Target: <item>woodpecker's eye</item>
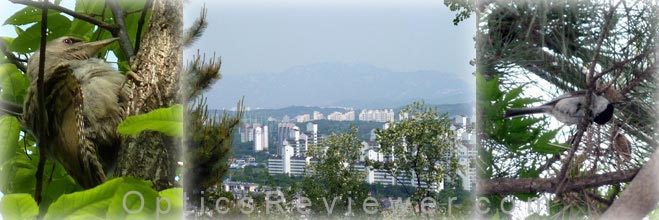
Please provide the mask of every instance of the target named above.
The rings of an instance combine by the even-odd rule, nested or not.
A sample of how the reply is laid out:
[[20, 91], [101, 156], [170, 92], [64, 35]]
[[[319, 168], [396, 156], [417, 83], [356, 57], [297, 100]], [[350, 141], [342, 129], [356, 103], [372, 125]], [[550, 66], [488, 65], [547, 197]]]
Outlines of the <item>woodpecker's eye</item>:
[[65, 38], [63, 42], [67, 44], [72, 44], [78, 42], [80, 42], [80, 40], [72, 38]]

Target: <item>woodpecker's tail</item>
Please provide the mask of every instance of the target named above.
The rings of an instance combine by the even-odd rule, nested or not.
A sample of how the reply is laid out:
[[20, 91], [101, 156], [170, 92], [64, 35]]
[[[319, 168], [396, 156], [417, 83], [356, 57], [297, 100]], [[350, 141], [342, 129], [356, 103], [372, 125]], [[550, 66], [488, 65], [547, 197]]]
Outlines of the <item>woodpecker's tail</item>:
[[76, 117], [77, 131], [79, 139], [78, 145], [79, 149], [78, 162], [81, 168], [76, 175], [73, 175], [76, 180], [83, 188], [88, 189], [100, 184], [104, 182], [106, 178], [105, 173], [99, 160], [98, 154], [96, 152], [96, 148], [93, 142], [87, 138], [84, 111], [84, 95], [79, 86], [75, 91], [74, 98]]
[[507, 118], [524, 115], [531, 114], [543, 113], [547, 110], [545, 108], [541, 107], [534, 107], [530, 108], [514, 108], [508, 109], [505, 113], [504, 117]]

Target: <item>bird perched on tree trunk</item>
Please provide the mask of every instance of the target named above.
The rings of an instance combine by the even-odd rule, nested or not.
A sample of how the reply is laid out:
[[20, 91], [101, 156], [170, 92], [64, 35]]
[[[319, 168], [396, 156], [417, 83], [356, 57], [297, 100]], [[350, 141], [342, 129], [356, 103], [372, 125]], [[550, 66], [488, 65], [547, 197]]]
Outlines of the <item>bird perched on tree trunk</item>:
[[[37, 87], [37, 81], [39, 69], [39, 51], [29, 58], [27, 72], [31, 82], [24, 105], [24, 122], [28, 130], [37, 137], [44, 135], [45, 143], [39, 143], [40, 150], [44, 151], [48, 156], [63, 165], [66, 171], [84, 188], [91, 188], [105, 181], [106, 173], [112, 170], [115, 163], [121, 142], [120, 138], [116, 132], [117, 125], [123, 120], [128, 98], [129, 88], [123, 85], [125, 81], [125, 76], [118, 72], [113, 66], [98, 58], [94, 58], [102, 48], [116, 40], [116, 38], [93, 42], [85, 42], [80, 39], [72, 37], [60, 37], [46, 44], [44, 72], [44, 94], [46, 117], [44, 122], [37, 121], [37, 116], [39, 111]], [[37, 126], [47, 126], [44, 134], [38, 133]]]

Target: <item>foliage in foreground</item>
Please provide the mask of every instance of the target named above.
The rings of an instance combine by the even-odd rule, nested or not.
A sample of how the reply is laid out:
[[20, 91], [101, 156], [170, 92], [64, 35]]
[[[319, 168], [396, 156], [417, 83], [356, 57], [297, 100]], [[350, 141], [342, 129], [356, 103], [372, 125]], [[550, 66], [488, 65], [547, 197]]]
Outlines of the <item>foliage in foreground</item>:
[[[122, 177], [113, 179], [91, 189], [63, 195], [52, 203], [43, 217], [44, 220], [55, 219], [178, 219], [182, 218], [183, 203], [182, 188], [171, 188], [158, 192], [152, 189], [150, 182], [135, 179]], [[30, 194], [19, 193], [5, 195], [0, 202], [0, 209], [3, 219], [35, 219], [39, 213], [39, 208]]]

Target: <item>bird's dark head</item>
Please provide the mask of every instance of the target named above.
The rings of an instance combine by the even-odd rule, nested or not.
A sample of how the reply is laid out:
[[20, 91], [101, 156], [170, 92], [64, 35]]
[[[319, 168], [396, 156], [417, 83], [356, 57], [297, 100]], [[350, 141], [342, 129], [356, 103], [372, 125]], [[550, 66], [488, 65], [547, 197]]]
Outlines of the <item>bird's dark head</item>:
[[593, 119], [594, 122], [600, 125], [602, 125], [606, 123], [612, 119], [614, 111], [614, 107], [612, 103], [609, 103], [604, 111], [596, 115], [595, 116]]
[[46, 48], [47, 54], [51, 56], [57, 56], [64, 59], [71, 60], [83, 60], [88, 59], [96, 55], [100, 52], [102, 48], [117, 40], [117, 38], [112, 38], [104, 40], [91, 42], [85, 42], [81, 39], [73, 37], [68, 36], [64, 36], [56, 39], [47, 43]]

